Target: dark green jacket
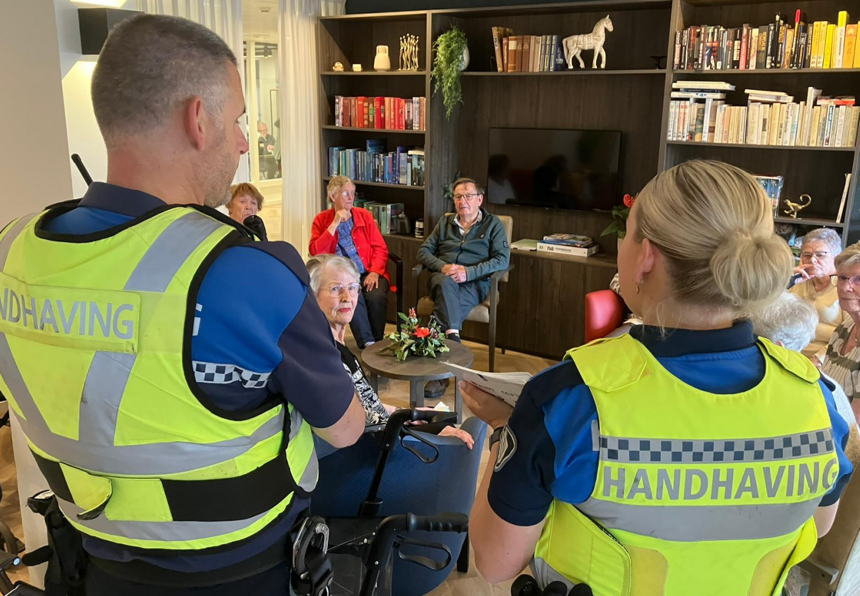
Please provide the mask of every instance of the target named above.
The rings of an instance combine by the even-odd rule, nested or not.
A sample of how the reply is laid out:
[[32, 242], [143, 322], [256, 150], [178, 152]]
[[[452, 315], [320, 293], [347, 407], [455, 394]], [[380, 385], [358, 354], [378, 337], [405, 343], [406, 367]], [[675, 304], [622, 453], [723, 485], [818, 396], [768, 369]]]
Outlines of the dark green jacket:
[[445, 264], [457, 264], [466, 266], [467, 281], [487, 279], [492, 273], [509, 267], [510, 249], [504, 227], [499, 218], [482, 208], [483, 220], [475, 226], [463, 237], [460, 229], [455, 222], [456, 214], [445, 215], [437, 224], [433, 231], [418, 250], [417, 257], [419, 262], [431, 271], [439, 272]]

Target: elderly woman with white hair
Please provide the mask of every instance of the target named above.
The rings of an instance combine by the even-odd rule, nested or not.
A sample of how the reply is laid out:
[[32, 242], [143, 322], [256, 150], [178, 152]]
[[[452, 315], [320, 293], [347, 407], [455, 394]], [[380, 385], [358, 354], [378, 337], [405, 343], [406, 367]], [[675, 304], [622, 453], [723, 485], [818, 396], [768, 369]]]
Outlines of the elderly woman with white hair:
[[[358, 359], [345, 344], [345, 332], [355, 313], [361, 288], [359, 273], [350, 260], [344, 257], [326, 254], [312, 258], [307, 263], [310, 280], [309, 285], [316, 298], [318, 304], [328, 320], [345, 368], [351, 377], [360, 401], [366, 412], [366, 427], [374, 426], [386, 423], [394, 407], [383, 404], [367, 379]], [[475, 443], [473, 437], [467, 432], [452, 426], [445, 426], [440, 429], [429, 426], [420, 430], [443, 436], [455, 436], [460, 439], [471, 449]]]
[[[749, 318], [753, 324], [754, 333], [792, 351], [801, 352], [815, 339], [818, 322], [818, 315], [813, 306], [796, 295], [789, 292], [785, 292], [765, 308], [750, 314]], [[839, 384], [825, 375], [831, 388], [837, 410], [850, 426], [857, 426], [858, 415], [852, 410], [852, 406]]]
[[854, 406], [854, 398], [860, 396], [860, 334], [860, 283], [860, 243], [855, 243], [847, 248], [835, 259], [837, 287], [839, 304], [846, 317], [844, 321], [837, 326], [828, 344], [824, 361], [821, 371], [836, 380], [844, 390], [856, 412], [860, 410], [860, 403]]
[[817, 365], [822, 362], [827, 344], [837, 325], [842, 322], [843, 316], [839, 303], [834, 276], [836, 274], [834, 260], [842, 251], [841, 237], [833, 230], [828, 228], [820, 228], [809, 232], [803, 237], [800, 260], [800, 265], [795, 269], [795, 273], [800, 275], [800, 281], [790, 291], [814, 306], [819, 318], [815, 338], [803, 351], [804, 355], [815, 358]]

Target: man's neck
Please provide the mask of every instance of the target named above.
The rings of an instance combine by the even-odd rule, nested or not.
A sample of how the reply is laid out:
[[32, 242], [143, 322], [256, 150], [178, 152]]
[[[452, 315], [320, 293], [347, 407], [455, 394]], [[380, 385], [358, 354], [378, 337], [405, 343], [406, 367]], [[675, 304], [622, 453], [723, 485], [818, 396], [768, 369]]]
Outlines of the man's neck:
[[477, 210], [474, 215], [470, 218], [466, 217], [461, 214], [458, 214], [458, 220], [463, 227], [467, 229], [471, 228], [477, 221], [480, 214], [480, 210]]
[[141, 191], [154, 196], [169, 204], [204, 204], [204, 195], [201, 188], [188, 179], [177, 166], [181, 164], [143, 158], [131, 152], [119, 151], [109, 155], [106, 182], [114, 185]]

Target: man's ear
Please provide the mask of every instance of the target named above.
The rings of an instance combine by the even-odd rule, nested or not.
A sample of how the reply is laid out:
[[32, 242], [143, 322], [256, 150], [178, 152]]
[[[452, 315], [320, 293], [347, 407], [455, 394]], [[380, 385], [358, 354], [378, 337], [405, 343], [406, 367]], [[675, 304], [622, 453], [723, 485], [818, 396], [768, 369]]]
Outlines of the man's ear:
[[200, 97], [194, 97], [187, 103], [184, 115], [184, 122], [186, 135], [190, 143], [198, 150], [204, 150], [206, 146], [209, 129], [205, 111], [203, 107], [203, 103]]

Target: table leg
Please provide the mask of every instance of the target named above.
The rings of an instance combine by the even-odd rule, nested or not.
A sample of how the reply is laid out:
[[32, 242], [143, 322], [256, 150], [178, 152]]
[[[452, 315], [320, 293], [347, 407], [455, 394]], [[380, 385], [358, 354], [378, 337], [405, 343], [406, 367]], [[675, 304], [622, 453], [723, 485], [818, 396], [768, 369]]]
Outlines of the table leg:
[[457, 422], [458, 424], [462, 423], [463, 417], [463, 403], [458, 381], [458, 377], [453, 377], [453, 382], [455, 386], [455, 409], [457, 416]]
[[413, 408], [420, 407], [424, 407], [425, 404], [424, 399], [424, 389], [425, 381], [410, 381], [410, 406]]
[[378, 396], [379, 392], [378, 388], [379, 380], [379, 376], [373, 372], [369, 374], [368, 379], [370, 385], [373, 390]]

